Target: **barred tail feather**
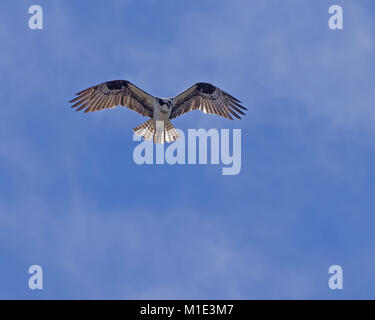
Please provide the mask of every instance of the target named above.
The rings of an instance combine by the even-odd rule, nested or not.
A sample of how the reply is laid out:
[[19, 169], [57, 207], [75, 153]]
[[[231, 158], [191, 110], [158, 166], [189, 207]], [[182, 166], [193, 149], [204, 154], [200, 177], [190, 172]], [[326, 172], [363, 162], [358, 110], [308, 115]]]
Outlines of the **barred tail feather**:
[[168, 119], [165, 123], [164, 132], [165, 140], [164, 138], [165, 142], [169, 143], [174, 141], [178, 139], [180, 136], [179, 132], [177, 130], [169, 120]]
[[155, 130], [154, 120], [150, 119], [149, 120], [143, 123], [137, 127], [132, 130], [138, 135], [143, 136], [144, 140], [150, 140], [154, 134]]
[[172, 124], [169, 120], [165, 121], [163, 126], [157, 128], [152, 118], [132, 130], [138, 135], [143, 136], [144, 140], [150, 140], [153, 136], [153, 143], [162, 143], [166, 142], [169, 143], [177, 140], [180, 136], [176, 128]]

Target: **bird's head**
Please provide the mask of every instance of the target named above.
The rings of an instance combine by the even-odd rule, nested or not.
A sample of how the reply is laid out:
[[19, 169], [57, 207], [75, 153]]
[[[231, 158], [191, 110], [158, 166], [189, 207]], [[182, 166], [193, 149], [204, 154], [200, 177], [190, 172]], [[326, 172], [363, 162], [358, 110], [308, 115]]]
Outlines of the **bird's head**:
[[168, 98], [158, 98], [158, 102], [160, 106], [162, 111], [167, 112], [169, 111], [172, 105], [172, 99]]

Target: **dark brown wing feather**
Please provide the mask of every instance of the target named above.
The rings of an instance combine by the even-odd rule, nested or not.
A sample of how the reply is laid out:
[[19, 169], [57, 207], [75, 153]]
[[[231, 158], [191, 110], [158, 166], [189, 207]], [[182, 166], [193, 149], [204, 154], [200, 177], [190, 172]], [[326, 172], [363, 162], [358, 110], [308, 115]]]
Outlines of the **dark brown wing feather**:
[[237, 99], [220, 89], [208, 83], [204, 83], [197, 83], [177, 96], [173, 100], [173, 105], [170, 119], [174, 118], [193, 110], [201, 110], [205, 113], [214, 114], [233, 120], [233, 116], [241, 120], [241, 117], [237, 114], [246, 115], [242, 110], [247, 110], [247, 108], [243, 107]]
[[153, 117], [153, 103], [154, 97], [145, 92], [134, 85], [130, 82], [125, 80], [113, 80], [88, 88], [76, 94], [77, 97], [68, 102], [73, 103], [72, 108], [77, 108], [76, 111], [84, 110], [85, 113], [111, 108], [113, 108], [119, 105], [128, 107], [129, 108], [144, 116]]

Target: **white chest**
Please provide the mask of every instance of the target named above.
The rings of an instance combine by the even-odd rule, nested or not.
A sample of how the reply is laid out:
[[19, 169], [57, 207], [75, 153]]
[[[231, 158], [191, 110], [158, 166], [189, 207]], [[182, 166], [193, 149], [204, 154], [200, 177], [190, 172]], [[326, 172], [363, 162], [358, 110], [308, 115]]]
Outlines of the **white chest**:
[[166, 105], [160, 105], [160, 104], [156, 102], [156, 104], [154, 108], [154, 120], [159, 121], [165, 121], [169, 119], [171, 112], [171, 108], [167, 108], [169, 107]]

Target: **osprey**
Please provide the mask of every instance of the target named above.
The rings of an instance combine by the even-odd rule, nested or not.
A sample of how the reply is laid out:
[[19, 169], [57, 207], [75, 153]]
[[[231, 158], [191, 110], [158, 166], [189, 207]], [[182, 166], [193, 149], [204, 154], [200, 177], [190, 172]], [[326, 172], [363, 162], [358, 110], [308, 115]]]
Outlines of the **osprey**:
[[[146, 140], [153, 138], [154, 143], [158, 143], [171, 142], [179, 138], [179, 133], [169, 120], [191, 111], [196, 110], [201, 110], [205, 113], [214, 114], [233, 120], [232, 114], [236, 118], [241, 119], [238, 114], [245, 115], [243, 110], [248, 110], [240, 104], [241, 102], [229, 94], [211, 84], [200, 82], [195, 84], [173, 98], [161, 98], [155, 97], [147, 93], [128, 81], [124, 80], [113, 80], [96, 85], [77, 93], [77, 97], [68, 102], [75, 103], [71, 108], [77, 108], [76, 111], [84, 110], [85, 113], [111, 108], [121, 105], [130, 108], [143, 116], [150, 117], [150, 119], [137, 127], [133, 129], [135, 133], [141, 136]], [[164, 124], [161, 130], [158, 125], [160, 123]]]

